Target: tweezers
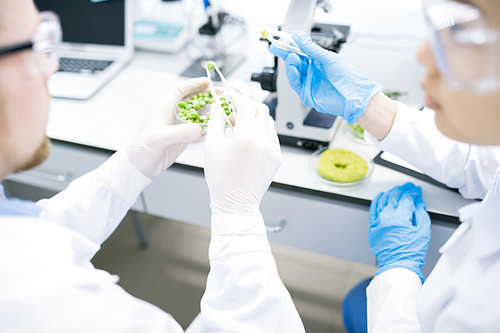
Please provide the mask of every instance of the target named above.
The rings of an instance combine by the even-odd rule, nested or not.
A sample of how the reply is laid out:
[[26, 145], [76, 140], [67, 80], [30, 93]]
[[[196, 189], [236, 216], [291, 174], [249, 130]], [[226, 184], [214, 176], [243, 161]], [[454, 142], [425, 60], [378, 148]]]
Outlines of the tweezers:
[[[302, 56], [309, 57], [301, 51], [298, 47], [293, 45], [295, 42], [291, 34], [287, 32], [279, 31], [272, 31], [274, 30], [269, 31], [266, 29], [262, 31], [262, 38], [265, 38], [278, 48], [284, 50], [288, 51], [293, 52]], [[280, 39], [276, 39], [277, 36]]]
[[[215, 89], [213, 85], [213, 84], [210, 71], [206, 65], [205, 67], [207, 75], [209, 82], [209, 86], [212, 96], [216, 102], [222, 112], [225, 119], [232, 131], [234, 129], [232, 124], [228, 117], [224, 111], [224, 109], [222, 106], [222, 102]], [[225, 79], [225, 78], [219, 69], [215, 62], [210, 62], [214, 65], [214, 69], [216, 70], [222, 81], [225, 89], [229, 96], [230, 101], [232, 102], [232, 96], [231, 98], [230, 88]], [[234, 111], [234, 104], [233, 106], [232, 105]]]

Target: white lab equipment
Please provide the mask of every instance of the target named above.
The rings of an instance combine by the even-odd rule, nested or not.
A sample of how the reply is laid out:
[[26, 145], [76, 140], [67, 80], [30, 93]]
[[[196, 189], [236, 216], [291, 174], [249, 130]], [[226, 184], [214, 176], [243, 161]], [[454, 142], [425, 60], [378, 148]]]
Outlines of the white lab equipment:
[[89, 1], [58, 1], [36, 0], [35, 3], [39, 10], [48, 10], [56, 12], [61, 18], [63, 33], [63, 42], [59, 50], [60, 59], [58, 72], [51, 76], [48, 82], [48, 89], [52, 96], [56, 97], [85, 100], [93, 96], [123, 68], [132, 60], [134, 54], [132, 0], [125, 0], [97, 3]]
[[[252, 81], [260, 82], [263, 89], [271, 91], [277, 91], [277, 95], [272, 94], [266, 102], [274, 112], [275, 125], [282, 144], [296, 146], [313, 149], [325, 147], [332, 139], [336, 130], [334, 123], [337, 118], [333, 115], [318, 112], [312, 108], [303, 105], [300, 99], [290, 86], [286, 74], [285, 63], [279, 59], [273, 68], [265, 68], [263, 73], [252, 75]], [[322, 47], [338, 52], [341, 46], [345, 42], [351, 28], [346, 26], [327, 24], [314, 24], [314, 14], [317, 7], [322, 7], [325, 11], [330, 10], [329, 1], [306, 0], [308, 1], [292, 0], [288, 7], [285, 19], [281, 28], [282, 32], [270, 32], [277, 37], [281, 37], [276, 43], [291, 43], [290, 39], [285, 37], [284, 32], [299, 30], [311, 32], [313, 40]]]
[[500, 328], [498, 275], [500, 277], [500, 255], [498, 219], [500, 203], [500, 196], [498, 192], [500, 176], [500, 148], [496, 146], [476, 146], [457, 142], [446, 137], [438, 131], [434, 124], [434, 111], [420, 112], [398, 102], [398, 110], [392, 130], [383, 141], [379, 142], [369, 134], [364, 137], [381, 148], [402, 158], [448, 186], [458, 188], [464, 197], [486, 199], [482, 202], [474, 203], [459, 210], [462, 224], [440, 250], [442, 255], [423, 287], [417, 275], [403, 268], [389, 270], [375, 277], [367, 289], [368, 307], [368, 332], [384, 332], [393, 331], [396, 327], [403, 332], [496, 332]]
[[185, 14], [185, 9], [181, 1], [141, 0], [135, 1], [134, 16], [134, 43], [136, 48], [144, 50], [148, 50], [171, 53], [179, 52], [191, 37], [190, 24]]
[[[320, 145], [326, 146], [332, 140], [334, 133], [333, 123], [336, 116], [321, 114], [313, 111], [316, 117], [322, 118], [318, 123], [322, 123], [322, 127], [305, 125], [304, 123], [312, 110], [308, 107], [302, 104], [299, 97], [290, 86], [286, 74], [286, 68], [283, 61], [279, 59], [277, 83], [278, 100], [276, 108], [275, 125], [278, 133], [282, 136], [281, 140], [284, 140], [283, 136], [296, 138], [298, 144], [299, 139], [303, 139], [303, 145], [309, 143], [320, 142]], [[292, 0], [289, 5], [285, 20], [282, 26], [282, 31], [291, 31], [295, 30], [310, 31], [313, 26], [314, 15], [317, 4], [317, 0], [310, 0], [306, 1], [298, 0]]]
[[[181, 76], [194, 77], [199, 77], [204, 75], [205, 71], [205, 65], [207, 61], [215, 61], [222, 72], [227, 75], [237, 67], [245, 60], [246, 55], [241, 48], [235, 49], [233, 44], [239, 44], [236, 42], [244, 40], [246, 29], [245, 20], [234, 17], [221, 9], [221, 5], [219, 0], [204, 0], [204, 4], [207, 21], [198, 28], [198, 34], [194, 36], [188, 44], [186, 50], [195, 49], [200, 56], [187, 68], [180, 74]], [[241, 29], [228, 29], [228, 26], [232, 27], [237, 26]], [[234, 32], [240, 30], [235, 36]]]

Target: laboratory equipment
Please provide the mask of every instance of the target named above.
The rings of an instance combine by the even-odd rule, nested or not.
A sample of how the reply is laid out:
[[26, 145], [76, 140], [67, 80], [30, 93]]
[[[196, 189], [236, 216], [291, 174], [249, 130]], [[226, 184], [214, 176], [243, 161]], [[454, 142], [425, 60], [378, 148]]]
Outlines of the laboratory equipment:
[[54, 97], [77, 99], [84, 100], [90, 98], [130, 62], [134, 54], [132, 6], [133, 0], [126, 0], [97, 2], [73, 0], [61, 1], [36, 0], [35, 4], [40, 11], [50, 10], [55, 12], [60, 16], [63, 33], [63, 42], [60, 48], [59, 70], [47, 82], [50, 94]]
[[[234, 128], [230, 119], [234, 120], [234, 116], [231, 116], [234, 112], [229, 85], [215, 63], [209, 62], [206, 66], [206, 72], [209, 83], [209, 88], [203, 90], [191, 91], [187, 94], [181, 96], [174, 109], [174, 113], [178, 123], [186, 124], [189, 123], [194, 123], [200, 126], [204, 135], [207, 131], [208, 122], [210, 118], [212, 109], [211, 104], [216, 103], [219, 107], [217, 111], [221, 110], [226, 121], [226, 127]], [[219, 80], [213, 82], [212, 75], [212, 70], [217, 71]]]
[[187, 41], [189, 36], [188, 27], [187, 23], [183, 22], [172, 22], [142, 19], [135, 22], [134, 29], [134, 35], [135, 47], [139, 49], [173, 53], [180, 51]]
[[[215, 62], [210, 62], [205, 66], [207, 76], [209, 81], [209, 85], [212, 96], [219, 107], [219, 109], [222, 113], [229, 127], [233, 130], [233, 126], [231, 122], [228, 117], [229, 114], [233, 112], [234, 109], [232, 105], [232, 100], [229, 86], [222, 73]], [[215, 69], [218, 74], [223, 84], [225, 91], [226, 97], [219, 96], [215, 90], [212, 78], [211, 71]]]
[[175, 53], [181, 50], [188, 41], [191, 36], [191, 30], [189, 26], [189, 20], [186, 16], [185, 10], [180, 1], [142, 0], [137, 0], [135, 3], [134, 14], [135, 18], [134, 29], [134, 37], [135, 47], [139, 49], [171, 53]]
[[229, 14], [221, 10], [218, 0], [204, 0], [205, 10], [207, 14], [207, 22], [198, 29], [199, 35], [198, 37], [203, 45], [197, 45], [198, 52], [201, 48], [203, 52], [202, 56], [197, 59], [186, 69], [180, 74], [181, 76], [194, 77], [199, 77], [205, 75], [205, 66], [208, 61], [213, 61], [217, 64], [221, 71], [227, 75], [245, 59], [244, 55], [240, 53], [231, 53], [227, 51], [228, 45], [223, 42], [223, 27], [228, 24], [239, 23], [244, 24], [242, 20], [236, 19]]
[[262, 31], [262, 38], [266, 39], [280, 49], [296, 53], [299, 55], [307, 57], [307, 55], [301, 51], [298, 47], [294, 45], [293, 37], [290, 33], [281, 31], [269, 31], [266, 29]]
[[[260, 82], [262, 89], [272, 92], [265, 102], [269, 107], [271, 114], [275, 120], [275, 125], [281, 144], [296, 146], [311, 149], [317, 149], [327, 146], [334, 136], [335, 130], [334, 124], [336, 116], [319, 112], [302, 104], [299, 97], [290, 86], [286, 76], [286, 69], [283, 61], [275, 59], [274, 67], [265, 67], [262, 73], [252, 73], [252, 81]], [[284, 23], [281, 27], [282, 31], [304, 30], [311, 33], [313, 41], [324, 48], [337, 53], [345, 42], [350, 32], [350, 26], [326, 24], [313, 24], [316, 7], [320, 5], [326, 12], [331, 9], [329, 1], [307, 0], [292, 0], [289, 5]]]

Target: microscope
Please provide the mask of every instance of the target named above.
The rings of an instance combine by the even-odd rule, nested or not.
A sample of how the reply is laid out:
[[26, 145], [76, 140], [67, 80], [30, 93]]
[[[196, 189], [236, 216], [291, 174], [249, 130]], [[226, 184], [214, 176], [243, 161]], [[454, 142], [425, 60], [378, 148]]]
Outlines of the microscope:
[[[262, 89], [272, 92], [264, 103], [269, 106], [271, 115], [275, 121], [275, 126], [281, 144], [296, 146], [315, 150], [327, 146], [335, 134], [334, 124], [336, 116], [319, 112], [302, 104], [297, 94], [292, 90], [287, 79], [285, 64], [283, 60], [276, 58], [274, 67], [265, 67], [262, 73], [252, 73], [252, 81], [260, 82]], [[302, 30], [310, 33], [313, 41], [325, 49], [337, 53], [345, 42], [350, 32], [350, 26], [326, 24], [314, 24], [314, 14], [317, 6], [321, 7], [327, 12], [332, 9], [328, 0], [291, 0], [284, 22], [281, 27], [282, 31]]]

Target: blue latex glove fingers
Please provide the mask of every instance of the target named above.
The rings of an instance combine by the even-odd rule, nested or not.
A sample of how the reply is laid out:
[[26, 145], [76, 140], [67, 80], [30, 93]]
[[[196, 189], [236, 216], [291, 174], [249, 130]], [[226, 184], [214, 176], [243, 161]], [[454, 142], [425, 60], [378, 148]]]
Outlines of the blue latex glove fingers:
[[271, 44], [269, 48], [270, 52], [277, 57], [278, 57], [285, 61], [287, 57], [291, 52], [289, 51], [284, 50], [280, 49], [273, 44]]
[[296, 44], [300, 49], [300, 50], [306, 54], [311, 58], [323, 64], [327, 63], [329, 64], [336, 59], [342, 59], [336, 53], [328, 51], [318, 45], [312, 41], [311, 37], [303, 31], [298, 30], [290, 32]]
[[287, 77], [293, 89], [299, 96], [302, 103], [307, 106], [315, 108], [317, 111], [343, 117], [350, 124], [354, 124], [363, 114], [371, 98], [377, 93], [382, 90], [382, 86], [376, 82], [364, 76], [360, 70], [352, 66], [336, 53], [326, 50], [314, 43], [308, 35], [301, 31], [292, 31], [291, 34], [297, 47], [308, 56], [300, 56], [292, 52], [281, 50], [273, 45], [269, 48], [272, 53], [285, 61]]
[[372, 201], [372, 205], [376, 206], [375, 207], [376, 217], [377, 217], [377, 219], [380, 214], [386, 207], [388, 203], [390, 193], [392, 193], [389, 191], [387, 192], [383, 192], [379, 194], [380, 196]]
[[[382, 90], [382, 86], [376, 82], [364, 76], [360, 70], [352, 66], [336, 53], [326, 50], [314, 43], [310, 37], [305, 33], [301, 31], [292, 31], [291, 34], [296, 44], [311, 59], [302, 58], [305, 62], [309, 63], [312, 73], [310, 73], [307, 82], [311, 84], [307, 88], [311, 100], [317, 100], [312, 106], [318, 111], [342, 116], [349, 124], [354, 124], [363, 114], [370, 99], [378, 92]], [[305, 105], [309, 105], [304, 102], [304, 97], [300, 96]], [[327, 81], [327, 84], [321, 81]]]
[[369, 242], [372, 252], [376, 255], [379, 266], [378, 274], [392, 268], [403, 267], [415, 272], [423, 280], [423, 276], [419, 268], [424, 264], [430, 240], [430, 219], [425, 209], [425, 204], [421, 197], [422, 193], [421, 188], [409, 183], [402, 186], [396, 187], [385, 193], [380, 193], [372, 202], [370, 209], [370, 229], [368, 235]]
[[287, 56], [285, 63], [286, 67], [286, 73], [290, 86], [296, 93], [300, 95], [301, 89], [304, 84], [303, 81], [306, 77], [305, 75], [302, 75], [302, 64], [301, 60], [297, 54], [291, 53]]
[[380, 199], [384, 194], [384, 192], [381, 192], [373, 199], [370, 205], [369, 211], [369, 215], [370, 227], [375, 226], [380, 221], [378, 218], [380, 211], [378, 208], [378, 204], [380, 200]]
[[389, 193], [388, 204], [395, 208], [400, 207], [411, 206], [410, 209], [414, 211], [415, 206], [414, 202], [416, 198], [421, 197], [421, 190], [419, 187], [415, 187], [415, 185], [411, 183], [405, 183], [407, 184], [395, 188], [388, 192]]
[[429, 233], [429, 239], [430, 237], [430, 232], [431, 220], [427, 211], [426, 210], [426, 205], [422, 198], [418, 198], [416, 201], [415, 218], [415, 226], [424, 233]]

